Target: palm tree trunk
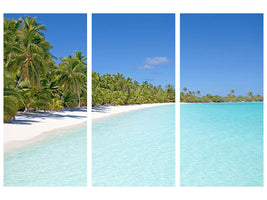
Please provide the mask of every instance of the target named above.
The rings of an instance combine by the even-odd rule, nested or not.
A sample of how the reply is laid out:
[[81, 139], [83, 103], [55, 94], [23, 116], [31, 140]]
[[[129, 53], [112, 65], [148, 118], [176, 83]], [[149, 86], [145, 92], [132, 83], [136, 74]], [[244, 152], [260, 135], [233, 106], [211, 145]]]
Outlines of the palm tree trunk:
[[18, 82], [16, 86], [16, 90], [18, 88], [22, 80], [23, 76], [23, 72], [22, 72]]
[[80, 104], [80, 92], [78, 90], [78, 98], [79, 100], [78, 107], [79, 109], [81, 105]]
[[66, 89], [65, 87], [61, 97], [61, 100], [63, 100], [64, 95], [66, 91]]

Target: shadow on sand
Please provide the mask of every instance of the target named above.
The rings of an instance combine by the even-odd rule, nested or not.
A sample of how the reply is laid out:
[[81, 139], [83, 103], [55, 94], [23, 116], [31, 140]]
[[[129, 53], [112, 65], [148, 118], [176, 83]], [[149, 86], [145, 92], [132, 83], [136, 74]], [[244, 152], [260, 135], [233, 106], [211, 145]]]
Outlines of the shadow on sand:
[[77, 109], [75, 110], [63, 110], [59, 112], [41, 112], [37, 113], [35, 112], [31, 112], [27, 113], [21, 112], [18, 113], [15, 120], [12, 120], [11, 124], [25, 125], [29, 125], [33, 123], [39, 123], [41, 122], [37, 119], [50, 118], [64, 118], [83, 119], [88, 117], [86, 116], [81, 116], [77, 115], [65, 114], [66, 111], [70, 113], [73, 112], [79, 113], [79, 112], [83, 113], [88, 111], [85, 109]]
[[110, 110], [109, 106], [93, 106], [92, 108], [92, 112], [97, 112], [106, 113]]

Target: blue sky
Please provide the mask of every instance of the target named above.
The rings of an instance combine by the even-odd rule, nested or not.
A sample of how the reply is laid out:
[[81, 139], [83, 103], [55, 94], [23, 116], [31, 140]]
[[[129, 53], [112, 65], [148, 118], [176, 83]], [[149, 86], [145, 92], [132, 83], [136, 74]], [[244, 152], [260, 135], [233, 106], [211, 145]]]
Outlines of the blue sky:
[[[4, 14], [4, 17], [9, 19], [14, 18], [12, 19], [17, 19], [26, 15], [30, 17], [37, 17], [37, 22], [42, 24], [46, 26], [47, 30], [48, 31], [44, 32], [46, 40], [48, 40], [53, 47], [50, 52], [56, 57], [65, 57], [71, 55], [76, 51], [74, 50], [82, 51], [83, 55], [87, 56], [87, 14]], [[60, 62], [57, 59], [56, 62]]]
[[129, 77], [141, 83], [145, 80], [154, 85], [160, 85], [164, 88], [169, 83], [175, 86], [175, 18], [174, 14], [93, 14], [92, 23], [92, 42], [93, 46], [92, 51], [92, 67], [94, 71], [103, 74], [107, 73], [112, 74], [117, 72], [122, 73], [125, 77]]
[[213, 95], [217, 94], [219, 95], [226, 96], [232, 88], [236, 95], [243, 95], [247, 96], [248, 91], [252, 91], [254, 95], [258, 94], [263, 95], [263, 14], [181, 14], [180, 21], [180, 84], [180, 88], [186, 87], [190, 90], [200, 90], [202, 95], [209, 93]]

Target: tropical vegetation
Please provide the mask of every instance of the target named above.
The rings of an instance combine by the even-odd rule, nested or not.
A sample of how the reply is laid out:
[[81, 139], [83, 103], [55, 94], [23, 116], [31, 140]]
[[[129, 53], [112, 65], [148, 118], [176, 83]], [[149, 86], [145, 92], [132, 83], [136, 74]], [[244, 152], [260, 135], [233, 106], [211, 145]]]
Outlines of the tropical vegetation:
[[124, 77], [121, 73], [111, 74], [106, 74], [102, 75], [92, 70], [92, 106], [101, 105], [120, 105], [139, 104], [154, 103], [175, 102], [175, 90], [173, 86], [168, 84], [164, 90], [161, 85], [155, 86], [145, 81], [141, 85], [137, 81], [133, 81], [130, 77]]
[[200, 97], [201, 93], [200, 91], [191, 91], [184, 87], [182, 92], [180, 92], [180, 102], [195, 103], [202, 103], [221, 102], [259, 102], [263, 101], [263, 97], [259, 95], [253, 95], [252, 91], [249, 91], [246, 96], [239, 95], [237, 96], [234, 95], [235, 91], [233, 89], [224, 97], [217, 95], [206, 94], [205, 96], [201, 96]]
[[10, 122], [13, 118], [14, 120], [18, 110], [26, 112], [34, 111], [38, 112], [42, 110], [46, 111], [57, 110], [67, 107], [73, 108], [87, 105], [87, 70], [86, 57], [80, 52], [76, 51], [71, 55], [67, 57], [61, 58], [58, 64], [53, 60], [57, 59], [49, 52], [52, 47], [50, 43], [45, 38], [44, 31], [46, 31], [45, 25], [38, 23], [36, 18], [27, 17], [22, 17], [16, 20], [12, 19], [4, 19], [4, 122]]

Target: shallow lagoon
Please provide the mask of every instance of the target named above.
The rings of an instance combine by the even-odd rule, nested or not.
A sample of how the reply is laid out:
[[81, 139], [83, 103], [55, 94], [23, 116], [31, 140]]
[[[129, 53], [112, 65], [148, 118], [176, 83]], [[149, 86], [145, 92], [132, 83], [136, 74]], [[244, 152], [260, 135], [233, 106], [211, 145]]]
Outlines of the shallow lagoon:
[[53, 136], [46, 139], [23, 148], [14, 152], [5, 154], [4, 161], [4, 186], [86, 186], [87, 184], [87, 126], [73, 129], [68, 131], [60, 132], [53, 134]]
[[107, 119], [94, 123], [92, 129], [92, 180], [93, 186], [174, 186], [175, 182], [175, 105], [165, 105], [136, 111]]
[[180, 109], [180, 142], [181, 146], [180, 155], [180, 178], [182, 186], [263, 186], [263, 103], [214, 103], [210, 104], [181, 104]]

